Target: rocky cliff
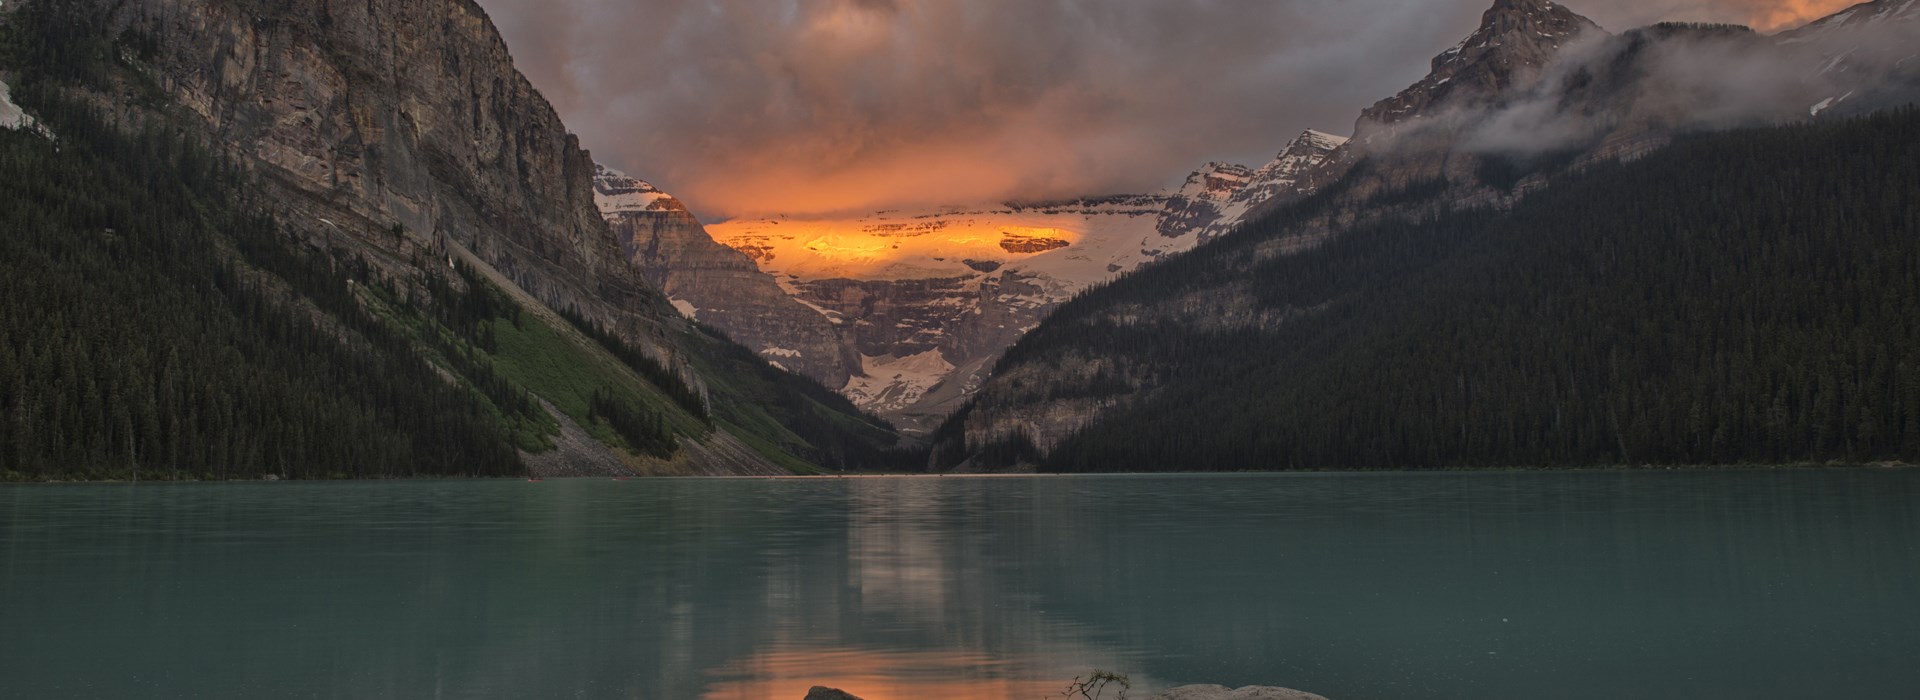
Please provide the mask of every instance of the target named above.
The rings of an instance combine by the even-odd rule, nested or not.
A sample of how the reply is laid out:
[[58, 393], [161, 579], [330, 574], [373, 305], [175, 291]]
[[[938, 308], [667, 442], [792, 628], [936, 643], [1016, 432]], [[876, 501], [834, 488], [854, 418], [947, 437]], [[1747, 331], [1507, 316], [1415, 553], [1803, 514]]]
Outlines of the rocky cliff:
[[841, 387], [860, 366], [858, 357], [846, 350], [828, 317], [788, 295], [745, 254], [716, 242], [683, 203], [644, 181], [613, 170], [598, 167], [594, 182], [596, 201], [625, 257], [687, 317], [717, 328], [778, 366], [812, 377], [830, 387]]
[[1424, 118], [1437, 118], [1447, 111], [1467, 110], [1492, 104], [1515, 90], [1532, 86], [1559, 56], [1562, 49], [1591, 36], [1604, 35], [1597, 24], [1550, 0], [1497, 0], [1483, 15], [1480, 26], [1462, 41], [1433, 59], [1429, 74], [1413, 86], [1362, 111], [1356, 136], [1365, 142], [1379, 134]]
[[397, 270], [416, 258], [445, 257], [448, 245], [465, 248], [532, 295], [553, 308], [575, 308], [665, 352], [659, 320], [671, 316], [664, 300], [632, 273], [594, 207], [591, 177], [595, 166], [549, 104], [515, 68], [507, 48], [480, 7], [464, 0], [388, 1], [147, 0], [98, 2], [100, 11], [114, 26], [143, 35], [155, 50], [147, 65], [164, 91], [202, 121], [215, 140], [247, 156], [283, 195], [290, 222], [335, 245], [349, 245]]
[[1287, 201], [1313, 194], [1318, 186], [1311, 178], [1349, 139], [1345, 137], [1314, 130], [1307, 130], [1292, 140], [1267, 164], [1251, 172], [1244, 182], [1213, 207], [1216, 214], [1213, 220], [1199, 227], [1200, 240], [1205, 241], [1226, 234], [1245, 221], [1249, 213], [1272, 201]]
[[[713, 405], [732, 402], [750, 413], [786, 392], [784, 383], [735, 364], [727, 344], [696, 331], [644, 277], [595, 204], [595, 164], [548, 103], [515, 68], [507, 47], [482, 9], [469, 0], [78, 0], [141, 54], [132, 62], [177, 109], [168, 107], [258, 173], [280, 218], [314, 244], [365, 259], [383, 277], [404, 288], [461, 260], [565, 328], [550, 311], [568, 311], [606, 328], [704, 397], [712, 384], [743, 392], [738, 376], [714, 383], [713, 371], [737, 371], [754, 376], [755, 399], [712, 397]], [[677, 459], [682, 462], [725, 454], [718, 462], [679, 464], [681, 472], [773, 472], [775, 455], [748, 450], [723, 427]], [[663, 245], [687, 220], [665, 207], [646, 226]], [[795, 397], [794, 411], [835, 411]], [[641, 225], [636, 219], [628, 229], [630, 242]]]

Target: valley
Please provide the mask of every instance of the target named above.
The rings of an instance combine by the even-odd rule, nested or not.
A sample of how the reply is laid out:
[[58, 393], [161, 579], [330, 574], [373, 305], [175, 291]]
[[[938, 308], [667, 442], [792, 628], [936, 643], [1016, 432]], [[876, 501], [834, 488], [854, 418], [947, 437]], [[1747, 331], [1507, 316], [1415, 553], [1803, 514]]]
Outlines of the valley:
[[[1156, 194], [885, 212], [851, 218], [771, 218], [731, 220], [699, 227], [681, 205], [646, 204], [656, 211], [637, 216], [621, 194], [639, 187], [620, 187], [603, 177], [601, 210], [644, 257], [642, 269], [668, 269], [706, 259], [727, 259], [727, 273], [708, 272], [700, 285], [683, 283], [666, 271], [654, 274], [681, 311], [758, 350], [769, 362], [815, 377], [912, 434], [925, 435], [973, 395], [1000, 354], [1058, 306], [1084, 290], [1181, 253], [1232, 230], [1247, 212], [1270, 200], [1312, 192], [1301, 179], [1346, 141], [1341, 137], [1309, 130], [1288, 143], [1272, 161], [1257, 169], [1213, 162], [1189, 175], [1180, 187]], [[682, 227], [667, 236], [627, 234], [622, 222], [639, 216], [682, 219]], [[767, 278], [715, 285], [716, 274], [734, 275], [746, 269], [747, 262]], [[797, 307], [768, 294], [768, 280]], [[709, 240], [732, 250], [712, 249]]]

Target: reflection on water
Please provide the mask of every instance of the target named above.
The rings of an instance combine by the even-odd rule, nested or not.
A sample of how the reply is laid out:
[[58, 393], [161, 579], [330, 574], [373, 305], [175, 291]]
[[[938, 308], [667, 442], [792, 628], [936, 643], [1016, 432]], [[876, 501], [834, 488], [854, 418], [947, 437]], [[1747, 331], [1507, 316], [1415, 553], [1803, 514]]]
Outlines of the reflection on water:
[[[1024, 665], [976, 651], [919, 651], [899, 652], [880, 649], [839, 649], [794, 645], [793, 650], [762, 653], [727, 665], [712, 673], [722, 679], [708, 686], [703, 696], [706, 700], [763, 700], [769, 698], [802, 699], [813, 685], [857, 690], [862, 698], [1042, 698], [1059, 695], [1073, 673], [1056, 678], [1038, 679]], [[776, 641], [775, 648], [792, 648]]]
[[[1002, 535], [971, 525], [1013, 493], [973, 493], [949, 486], [959, 478], [850, 479], [845, 488], [843, 543], [832, 561], [794, 558], [768, 571], [764, 595], [771, 630], [755, 654], [711, 670], [703, 698], [710, 700], [802, 698], [814, 684], [849, 689], [869, 700], [893, 698], [1040, 698], [1059, 695], [1069, 680], [1093, 667], [1117, 668], [1123, 661], [1115, 651], [1098, 646], [1083, 625], [1047, 613], [1037, 598], [988, 585], [998, 567], [1023, 565], [1009, 558]], [[832, 594], [808, 594], [822, 577], [833, 577]]]
[[800, 699], [812, 684], [839, 686], [869, 699], [1055, 696], [1068, 679], [1098, 667], [1130, 674], [1143, 688], [1195, 682], [1292, 685], [1344, 700], [1368, 698], [1689, 698], [1904, 697], [1920, 683], [1920, 518], [1920, 471], [1784, 472], [742, 480], [32, 486], [0, 487], [0, 697], [620, 697], [674, 700]]

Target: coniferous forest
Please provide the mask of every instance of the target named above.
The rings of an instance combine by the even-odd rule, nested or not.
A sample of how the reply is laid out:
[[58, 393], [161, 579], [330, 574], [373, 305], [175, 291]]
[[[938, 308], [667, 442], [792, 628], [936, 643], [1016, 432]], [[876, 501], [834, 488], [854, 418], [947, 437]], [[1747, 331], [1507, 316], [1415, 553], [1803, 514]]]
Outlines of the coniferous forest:
[[[1035, 459], [1058, 471], [1391, 468], [1920, 461], [1920, 197], [1920, 111], [1908, 108], [1840, 123], [1809, 124], [1688, 137], [1635, 163], [1601, 165], [1564, 177], [1508, 212], [1472, 211], [1357, 230], [1299, 255], [1268, 257], [1257, 249], [1317, 202], [1306, 201], [1203, 249], [1082, 295], [1011, 351], [1001, 368], [1093, 353], [1109, 362], [1094, 378], [1023, 387], [1032, 395], [1112, 397], [1122, 406], [1043, 456], [1019, 437], [988, 449], [1004, 460]], [[1204, 330], [1185, 319], [1126, 312], [1190, 296], [1250, 302], [1281, 322], [1255, 328]], [[955, 441], [955, 420], [942, 438]]]
[[[449, 383], [410, 340], [370, 314], [360, 300], [369, 280], [364, 266], [295, 244], [250, 196], [248, 175], [165, 124], [110, 123], [98, 107], [63, 87], [108, 85], [119, 52], [59, 4], [39, 3], [12, 13], [0, 49], [16, 71], [12, 97], [33, 109], [43, 129], [0, 129], [0, 448], [0, 479], [143, 478], [151, 479], [385, 477], [437, 474], [497, 475], [522, 473], [510, 415], [530, 413], [524, 397], [483, 372], [469, 385]], [[136, 83], [131, 99], [152, 101], [150, 86]], [[483, 396], [489, 384], [504, 399], [498, 409]]]
[[0, 130], [0, 389], [0, 471], [14, 478], [236, 478], [270, 474], [298, 477], [519, 473], [520, 461], [492, 406], [445, 379], [406, 342], [367, 314], [355, 300], [351, 273], [322, 253], [296, 250], [272, 221], [245, 204], [242, 175], [185, 140], [158, 129], [128, 134], [106, 126], [81, 106], [43, 110], [59, 137], [57, 142], [29, 132]]

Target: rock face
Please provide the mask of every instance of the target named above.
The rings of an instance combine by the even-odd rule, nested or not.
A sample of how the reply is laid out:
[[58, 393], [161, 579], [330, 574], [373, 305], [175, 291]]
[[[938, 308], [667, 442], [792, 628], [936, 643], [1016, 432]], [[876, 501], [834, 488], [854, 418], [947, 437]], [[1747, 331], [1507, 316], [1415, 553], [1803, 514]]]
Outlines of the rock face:
[[596, 203], [628, 261], [663, 292], [683, 315], [723, 330], [735, 340], [779, 366], [815, 378], [830, 387], [842, 387], [860, 365], [857, 356], [845, 350], [837, 333], [824, 315], [789, 296], [744, 253], [715, 242], [695, 216], [676, 199], [648, 183], [616, 171], [597, 166], [594, 182]]
[[1222, 209], [1222, 205], [1244, 189], [1254, 175], [1252, 170], [1242, 165], [1212, 162], [1190, 175], [1181, 187], [1170, 197], [1157, 229], [1165, 236], [1175, 238], [1213, 226], [1230, 224], [1222, 220], [1228, 216]]
[[290, 221], [331, 245], [353, 247], [398, 272], [414, 258], [443, 258], [448, 245], [463, 247], [550, 307], [574, 309], [657, 347], [660, 319], [671, 317], [665, 301], [630, 270], [593, 206], [592, 162], [549, 104], [513, 66], [507, 48], [482, 10], [470, 1], [328, 0], [281, 2], [262, 0], [79, 0], [96, 3], [113, 24], [146, 34], [158, 49], [150, 63], [162, 88], [203, 121], [212, 137], [250, 159], [283, 195]]
[[1188, 226], [1198, 228], [1201, 241], [1209, 240], [1228, 233], [1247, 219], [1250, 213], [1269, 201], [1288, 201], [1317, 192], [1317, 184], [1308, 178], [1348, 142], [1349, 138], [1314, 130], [1307, 130], [1292, 140], [1267, 164], [1251, 172], [1241, 186], [1226, 193], [1225, 199], [1212, 207], [1215, 212], [1213, 219], [1204, 223], [1193, 222]]
[[1605, 34], [1595, 23], [1550, 0], [1498, 0], [1486, 11], [1476, 31], [1432, 61], [1430, 74], [1413, 86], [1364, 110], [1360, 122], [1368, 128], [1355, 134], [1364, 139], [1383, 129], [1446, 109], [1465, 109], [1485, 104], [1515, 88], [1529, 86], [1538, 79], [1564, 48], [1592, 33]]
[[1234, 689], [1218, 685], [1188, 685], [1169, 689], [1153, 696], [1147, 700], [1329, 700], [1320, 695], [1284, 688], [1264, 686], [1250, 686]]

